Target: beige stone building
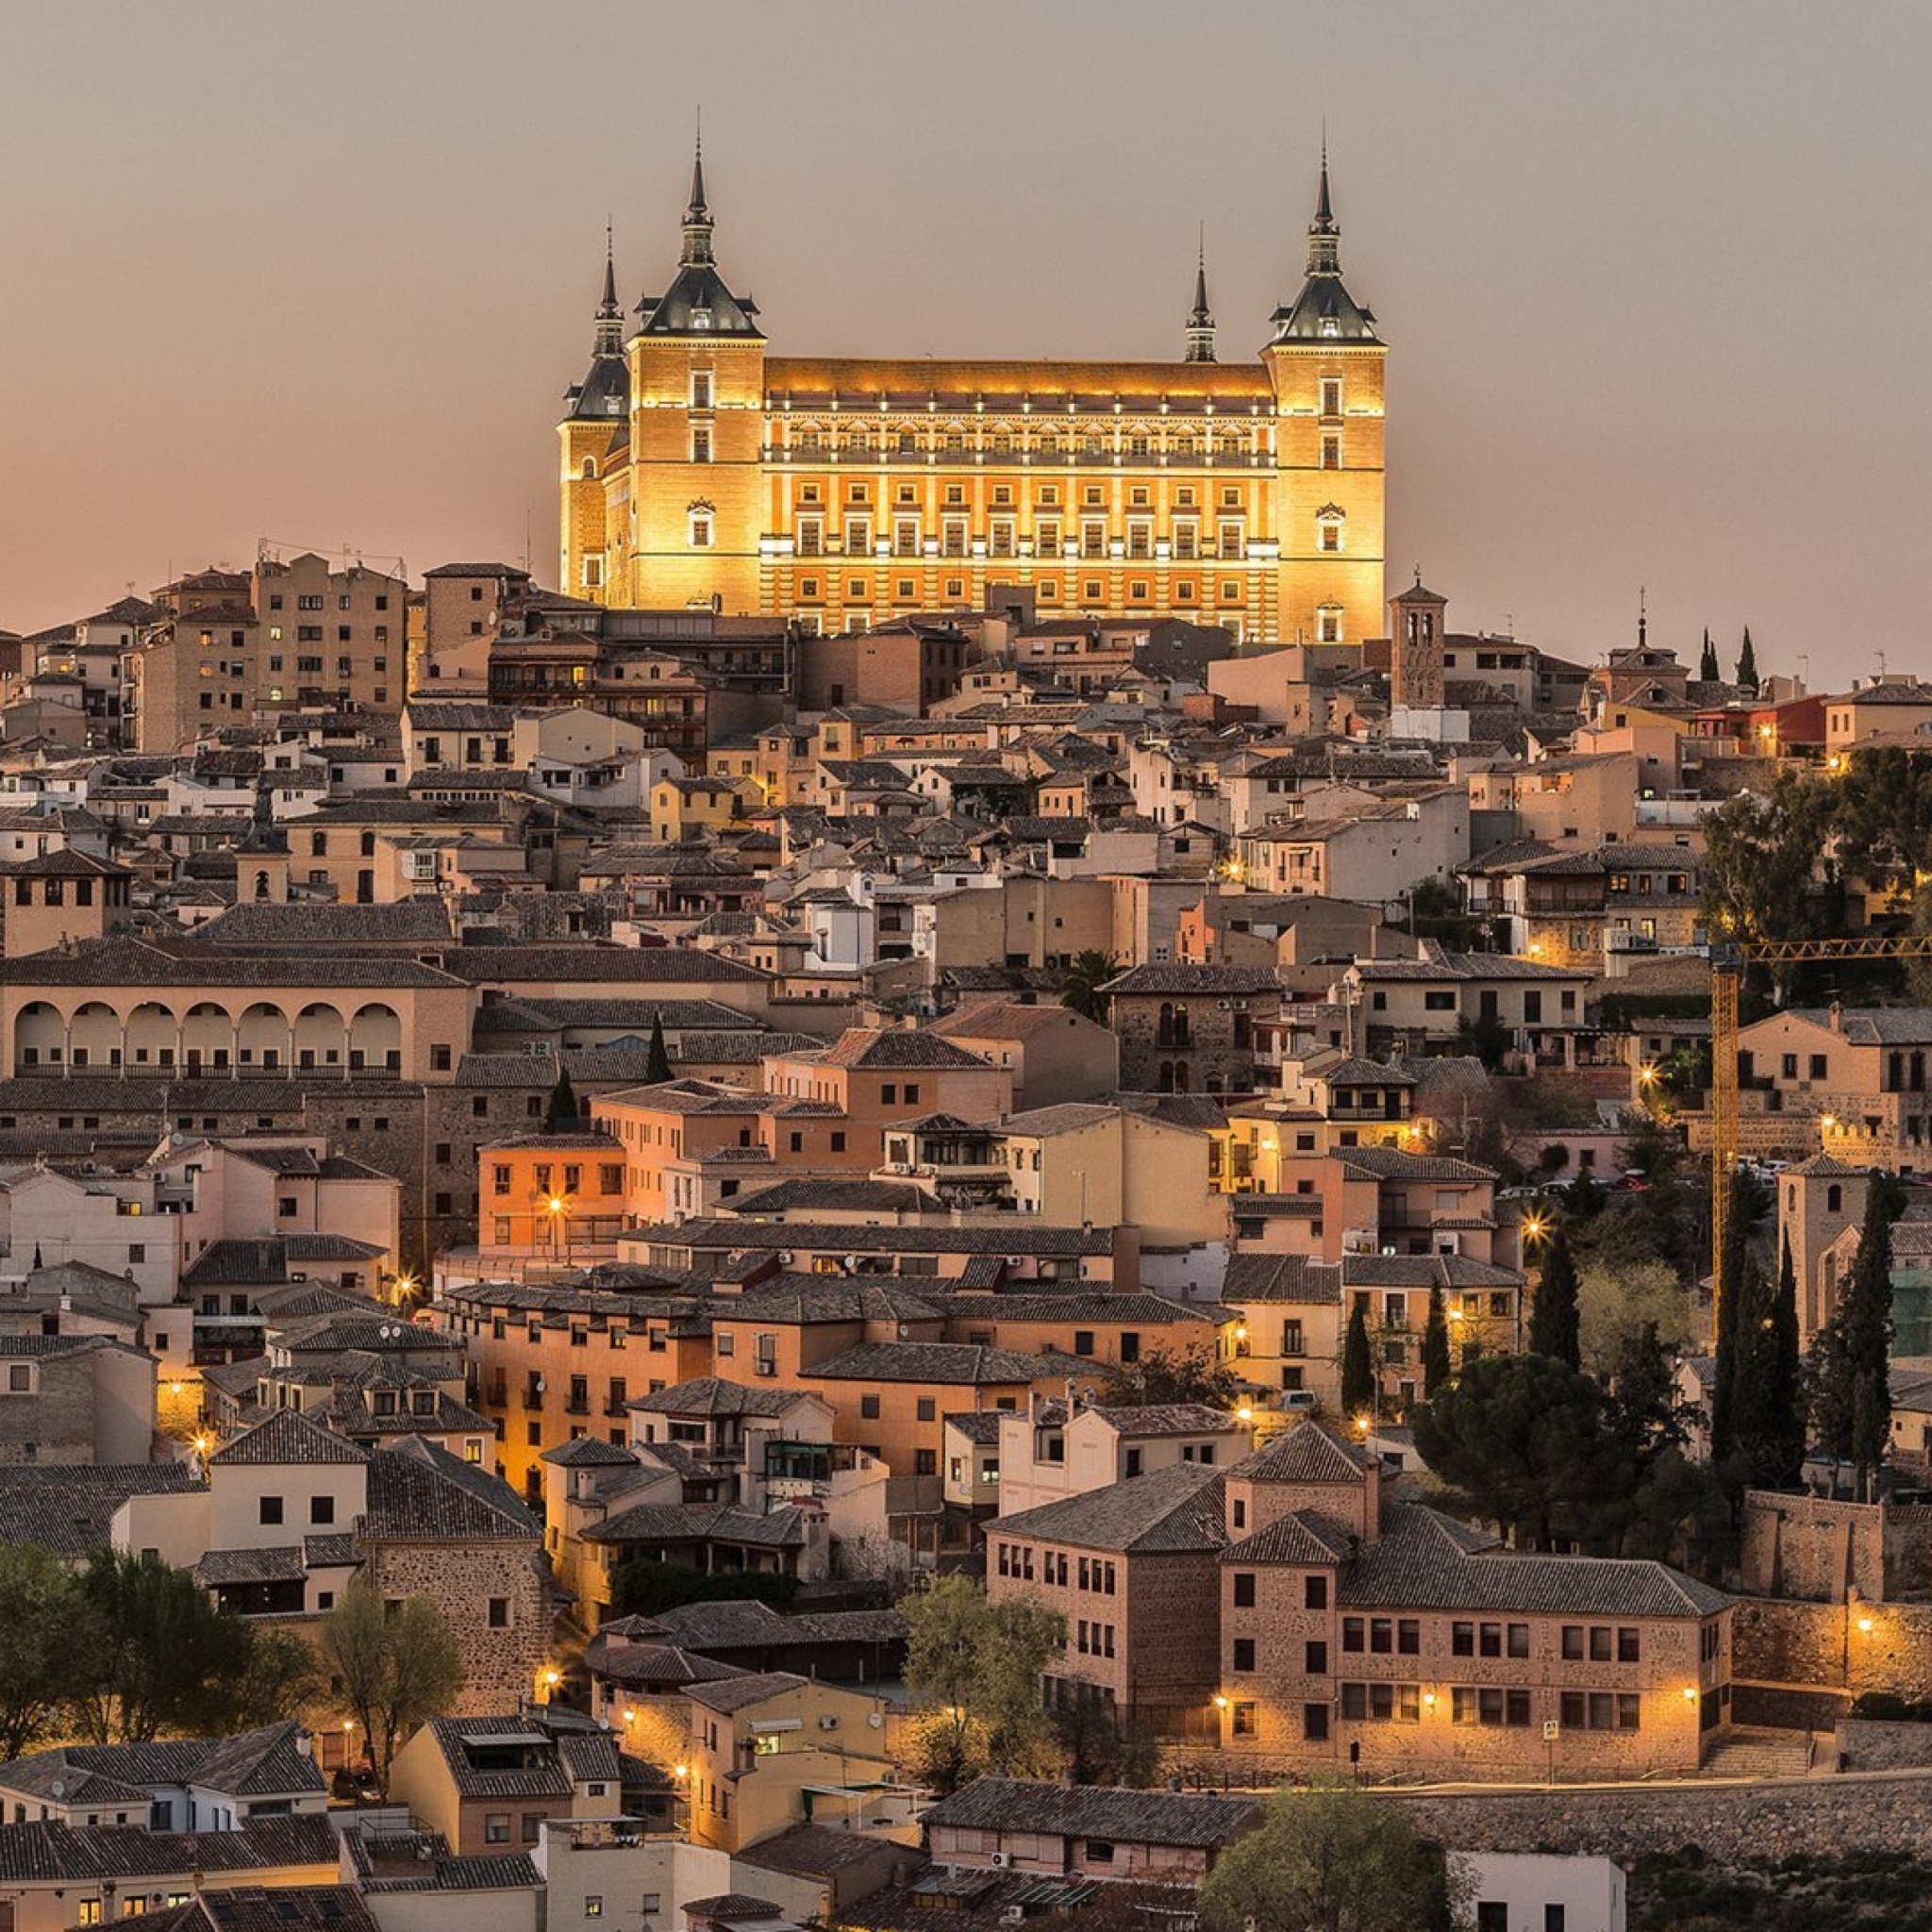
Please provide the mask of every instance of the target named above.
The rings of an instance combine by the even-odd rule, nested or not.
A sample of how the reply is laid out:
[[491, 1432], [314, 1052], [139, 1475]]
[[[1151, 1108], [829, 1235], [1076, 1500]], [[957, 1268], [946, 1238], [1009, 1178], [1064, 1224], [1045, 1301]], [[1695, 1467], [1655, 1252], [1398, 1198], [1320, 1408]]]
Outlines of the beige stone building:
[[1094, 1701], [1123, 1720], [1251, 1759], [1258, 1771], [1492, 1778], [1624, 1776], [1693, 1772], [1730, 1720], [1730, 1599], [1656, 1562], [1522, 1554], [1424, 1507], [1385, 1500], [1381, 1464], [1306, 1422], [1226, 1471], [1182, 1465], [990, 1524], [989, 1592], [1035, 1594], [1069, 1618], [1070, 1643], [1047, 1685], [1057, 1701]]
[[790, 616], [824, 633], [860, 632], [956, 605], [980, 610], [1002, 590], [1050, 619], [1188, 613], [1257, 641], [1357, 641], [1382, 624], [1385, 349], [1371, 312], [1345, 289], [1324, 162], [1302, 290], [1275, 310], [1257, 362], [1218, 363], [1203, 275], [1180, 361], [1050, 362], [774, 357], [752, 302], [728, 288], [719, 268], [700, 159], [683, 222], [679, 260], [664, 292], [644, 297], [629, 338], [608, 265], [589, 373], [570, 392], [560, 437], [560, 585], [565, 593], [613, 606], [713, 608]]

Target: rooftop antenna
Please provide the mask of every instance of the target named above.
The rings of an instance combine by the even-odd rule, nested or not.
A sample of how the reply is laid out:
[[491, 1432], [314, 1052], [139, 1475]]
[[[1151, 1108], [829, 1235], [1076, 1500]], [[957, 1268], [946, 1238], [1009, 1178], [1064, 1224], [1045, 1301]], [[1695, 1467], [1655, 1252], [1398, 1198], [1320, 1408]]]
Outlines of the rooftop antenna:
[[1638, 630], [1638, 642], [1640, 649], [1645, 645], [1647, 637], [1646, 590], [1644, 586], [1640, 585], [1640, 609]]

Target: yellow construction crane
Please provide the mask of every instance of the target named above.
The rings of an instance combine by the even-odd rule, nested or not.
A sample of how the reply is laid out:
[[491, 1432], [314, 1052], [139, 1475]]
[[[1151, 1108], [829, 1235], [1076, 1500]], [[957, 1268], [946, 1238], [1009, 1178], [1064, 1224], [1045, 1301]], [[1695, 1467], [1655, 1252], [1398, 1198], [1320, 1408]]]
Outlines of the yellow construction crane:
[[1713, 1294], [1721, 1281], [1731, 1174], [1738, 1157], [1739, 1124], [1738, 1045], [1740, 988], [1744, 969], [1751, 964], [1784, 965], [1836, 961], [1895, 960], [1932, 955], [1932, 933], [1777, 941], [1757, 940], [1736, 941], [1712, 948], [1711, 1040], [1711, 1218]]

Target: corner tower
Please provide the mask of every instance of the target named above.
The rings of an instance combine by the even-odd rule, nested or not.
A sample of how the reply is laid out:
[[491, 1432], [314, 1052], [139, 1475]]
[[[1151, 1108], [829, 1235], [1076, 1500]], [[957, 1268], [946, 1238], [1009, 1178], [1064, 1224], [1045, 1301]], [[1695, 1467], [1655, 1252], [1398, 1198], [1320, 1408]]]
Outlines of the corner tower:
[[625, 566], [608, 580], [606, 602], [658, 608], [714, 605], [727, 613], [759, 608], [760, 536], [763, 530], [762, 463], [765, 436], [765, 337], [758, 326], [756, 303], [733, 294], [718, 272], [700, 146], [694, 159], [690, 200], [682, 222], [678, 268], [665, 293], [638, 303], [639, 328], [629, 341], [628, 498], [622, 508], [628, 539]]
[[612, 244], [607, 230], [607, 257], [602, 299], [595, 316], [592, 358], [585, 378], [566, 393], [566, 416], [559, 425], [561, 521], [558, 588], [567, 594], [601, 601], [611, 574], [612, 551], [622, 535], [609, 526], [611, 477], [621, 469], [628, 441], [629, 382], [624, 345], [624, 318], [617, 297]]
[[1354, 300], [1342, 280], [1324, 143], [1315, 214], [1309, 226], [1305, 282], [1299, 293], [1274, 312], [1272, 338], [1261, 353], [1274, 391], [1276, 418], [1276, 526], [1280, 549], [1280, 635], [1283, 641], [1355, 643], [1379, 635], [1384, 614], [1385, 517], [1384, 375], [1387, 352], [1370, 308]]

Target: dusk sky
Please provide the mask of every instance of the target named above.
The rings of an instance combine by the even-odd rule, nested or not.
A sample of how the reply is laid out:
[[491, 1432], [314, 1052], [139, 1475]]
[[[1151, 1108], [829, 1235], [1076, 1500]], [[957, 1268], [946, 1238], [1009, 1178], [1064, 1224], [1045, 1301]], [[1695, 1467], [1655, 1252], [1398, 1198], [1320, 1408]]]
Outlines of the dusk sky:
[[555, 420], [587, 359], [608, 213], [626, 307], [667, 278], [699, 107], [721, 267], [758, 300], [775, 352], [1178, 358], [1201, 220], [1224, 360], [1253, 354], [1274, 304], [1298, 287], [1325, 115], [1347, 282], [1374, 308], [1390, 350], [1391, 590], [1418, 564], [1459, 628], [1503, 628], [1586, 660], [1633, 635], [1639, 584], [1648, 585], [1652, 637], [1692, 654], [1707, 623], [1729, 658], [1749, 622], [1761, 666], [1840, 685], [1877, 665], [1932, 673], [1932, 149], [1924, 107], [1932, 12], [1921, 4], [1305, 5], [1277, 0], [1014, 0], [668, 4], [8, 0], [0, 11], [0, 127], [9, 162], [0, 217], [0, 628], [48, 626], [215, 559], [243, 565], [260, 540], [430, 565], [525, 554], [555, 580]]

